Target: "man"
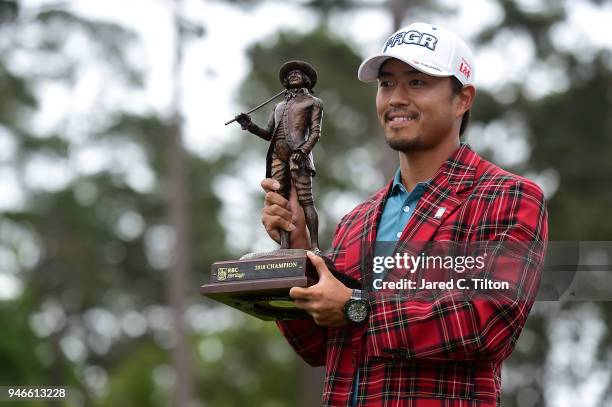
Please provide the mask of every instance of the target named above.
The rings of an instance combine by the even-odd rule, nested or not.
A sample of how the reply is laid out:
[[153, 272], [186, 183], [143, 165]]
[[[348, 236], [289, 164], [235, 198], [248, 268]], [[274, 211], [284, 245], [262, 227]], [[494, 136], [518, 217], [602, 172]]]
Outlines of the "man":
[[[311, 243], [308, 247], [318, 253], [318, 217], [314, 204], [312, 193], [312, 177], [315, 173], [312, 151], [320, 136], [321, 124], [323, 110], [322, 101], [311, 94], [317, 80], [317, 73], [311, 65], [302, 61], [288, 61], [280, 67], [279, 78], [286, 89], [284, 102], [277, 103], [265, 129], [255, 125], [247, 114], [241, 113], [236, 119], [242, 128], [270, 142], [266, 163], [266, 177], [274, 179], [278, 184], [277, 192], [287, 200], [293, 187], [297, 193], [297, 199], [304, 212]], [[275, 238], [281, 243], [281, 249], [290, 248], [289, 232], [281, 228], [278, 232], [274, 230]]]
[[[415, 242], [485, 242], [495, 245], [517, 243], [526, 248], [529, 256], [503, 259], [491, 254], [487, 260], [489, 276], [509, 283], [524, 295], [519, 298], [468, 299], [454, 294], [427, 302], [410, 300], [401, 295], [382, 296], [365, 285], [366, 293], [348, 289], [332, 276], [320, 257], [308, 254], [320, 275], [319, 283], [308, 288], [293, 287], [290, 293], [297, 306], [312, 314], [312, 320], [278, 322], [281, 331], [298, 354], [310, 364], [326, 366], [323, 406], [401, 406], [422, 407], [493, 406], [501, 404], [501, 364], [511, 353], [533, 303], [538, 286], [547, 236], [547, 216], [542, 191], [533, 182], [505, 171], [482, 159], [465, 144], [459, 143], [475, 96], [473, 56], [465, 43], [449, 30], [431, 24], [415, 23], [398, 31], [390, 37], [379, 54], [364, 60], [357, 74], [362, 81], [378, 81], [376, 108], [388, 145], [399, 153], [399, 168], [393, 180], [342, 218], [334, 236], [330, 256], [338, 271], [366, 283], [362, 257], [367, 255], [364, 242], [382, 241]], [[262, 220], [268, 230], [275, 227], [290, 229], [293, 214], [299, 214], [293, 197], [288, 201], [275, 192], [278, 185], [267, 179], [261, 182], [267, 196]], [[291, 234], [294, 247], [308, 247], [308, 237], [299, 225]], [[350, 307], [357, 303], [368, 305], [355, 310]]]

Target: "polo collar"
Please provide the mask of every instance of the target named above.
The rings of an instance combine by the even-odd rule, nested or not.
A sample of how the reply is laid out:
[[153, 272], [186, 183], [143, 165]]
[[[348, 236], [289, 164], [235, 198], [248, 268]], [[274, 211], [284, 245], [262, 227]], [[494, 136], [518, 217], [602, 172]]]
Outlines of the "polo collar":
[[[459, 193], [473, 185], [477, 167], [480, 163], [481, 159], [471, 148], [467, 143], [461, 142], [458, 148], [440, 167], [431, 179], [427, 181], [425, 186], [429, 188], [437, 188], [444, 184], [454, 192]], [[397, 192], [401, 184], [401, 175], [398, 168], [395, 174], [394, 178], [387, 184], [386, 193], [373, 199], [383, 200], [385, 197]]]
[[[401, 180], [401, 172], [399, 167], [395, 173], [391, 187], [391, 196], [401, 191], [409, 193], [403, 184]], [[430, 178], [429, 180], [420, 182], [416, 184], [415, 188], [410, 193], [411, 193], [418, 189], [425, 188], [430, 184], [431, 180]]]

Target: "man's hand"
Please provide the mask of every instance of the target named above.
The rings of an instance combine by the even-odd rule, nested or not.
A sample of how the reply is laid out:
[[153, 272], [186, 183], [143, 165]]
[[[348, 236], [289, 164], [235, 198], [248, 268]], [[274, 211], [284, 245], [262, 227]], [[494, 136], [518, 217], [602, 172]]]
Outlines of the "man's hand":
[[348, 323], [343, 311], [344, 305], [351, 298], [352, 291], [333, 276], [325, 264], [324, 259], [308, 251], [307, 255], [315, 267], [319, 276], [319, 282], [316, 284], [307, 288], [297, 287], [291, 288], [289, 294], [294, 300], [297, 307], [306, 310], [313, 318], [317, 325], [329, 327], [336, 327], [344, 325]]
[[280, 187], [279, 183], [275, 179], [267, 178], [260, 183], [266, 193], [262, 213], [262, 222], [269, 236], [277, 242], [280, 242], [280, 235], [278, 230], [282, 229], [291, 233], [291, 248], [306, 249], [310, 249], [310, 243], [307, 231], [304, 214], [303, 210], [297, 199], [297, 193], [293, 184], [289, 201], [277, 192]]
[[237, 115], [235, 119], [241, 126], [242, 130], [246, 130], [248, 127], [252, 122], [252, 121], [249, 115], [244, 113], [240, 113], [242, 114]]

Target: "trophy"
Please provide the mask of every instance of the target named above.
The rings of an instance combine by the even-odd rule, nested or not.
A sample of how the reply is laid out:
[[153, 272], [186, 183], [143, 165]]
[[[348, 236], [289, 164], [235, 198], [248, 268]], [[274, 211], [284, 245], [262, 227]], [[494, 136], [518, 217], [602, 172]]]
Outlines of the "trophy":
[[[279, 80], [285, 89], [247, 112], [240, 114], [226, 123], [238, 122], [243, 129], [269, 142], [266, 160], [266, 177], [275, 180], [281, 185], [277, 192], [289, 201], [292, 185], [296, 191], [298, 201], [303, 210], [313, 252], [323, 257], [332, 274], [350, 288], [360, 288], [360, 283], [336, 271], [332, 262], [320, 252], [318, 241], [318, 215], [315, 208], [312, 191], [312, 181], [315, 171], [312, 151], [320, 136], [323, 110], [322, 101], [311, 93], [317, 81], [317, 71], [308, 62], [293, 60], [282, 64], [279, 73]], [[291, 287], [307, 287], [318, 282], [318, 274], [302, 249], [291, 249], [290, 233], [279, 229], [280, 249], [263, 253], [250, 253], [237, 260], [215, 262], [211, 267], [210, 282], [201, 286], [201, 294], [264, 320], [282, 320], [311, 318], [306, 312], [296, 307], [288, 294]], [[267, 125], [261, 128], [251, 121], [249, 114], [282, 95], [284, 100], [275, 105]]]

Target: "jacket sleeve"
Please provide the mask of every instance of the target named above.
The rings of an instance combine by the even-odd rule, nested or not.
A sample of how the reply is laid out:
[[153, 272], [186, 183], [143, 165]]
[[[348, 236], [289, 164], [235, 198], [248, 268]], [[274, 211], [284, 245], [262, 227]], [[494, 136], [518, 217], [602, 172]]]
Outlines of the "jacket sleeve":
[[[327, 349], [328, 328], [317, 325], [311, 318], [307, 320], [281, 321], [276, 322], [281, 332], [298, 355], [309, 364], [313, 366], [324, 366], [326, 361]], [[349, 216], [345, 216], [339, 223], [334, 234], [334, 238], [332, 244], [332, 249], [328, 255], [335, 264], [337, 268], [342, 268], [345, 263], [341, 259], [343, 251], [338, 247], [342, 244], [339, 236], [343, 224]]]
[[268, 141], [272, 139], [272, 137], [275, 125], [275, 109], [273, 109], [267, 124], [265, 128], [261, 128], [252, 122], [248, 125], [247, 130], [253, 134], [257, 135], [263, 139]]
[[514, 243], [523, 248], [520, 256], [489, 256], [485, 265], [490, 279], [507, 282], [521, 295], [509, 297], [485, 294], [477, 297], [467, 297], [456, 289], [430, 301], [417, 301], [403, 298], [397, 294], [386, 296], [373, 296], [371, 303], [371, 313], [366, 336], [366, 349], [369, 356], [391, 356], [412, 359], [447, 360], [473, 360], [500, 361], [509, 356], [520, 333], [535, 299], [540, 280], [547, 238], [547, 216], [543, 194], [539, 187], [527, 180], [522, 180], [502, 190], [491, 203], [492, 207], [485, 219], [478, 219], [476, 227], [480, 232], [479, 240], [487, 240], [487, 246], [493, 248]]
[[310, 121], [309, 134], [308, 139], [304, 142], [300, 148], [305, 154], [309, 154], [312, 150], [314, 146], [318, 141], [320, 137], [321, 131], [321, 127], [323, 112], [323, 106], [321, 100], [316, 98], [311, 109], [309, 121]]
[[304, 320], [276, 321], [277, 325], [285, 338], [298, 355], [311, 366], [324, 366], [325, 362], [327, 345], [327, 328], [316, 325], [312, 319]]

